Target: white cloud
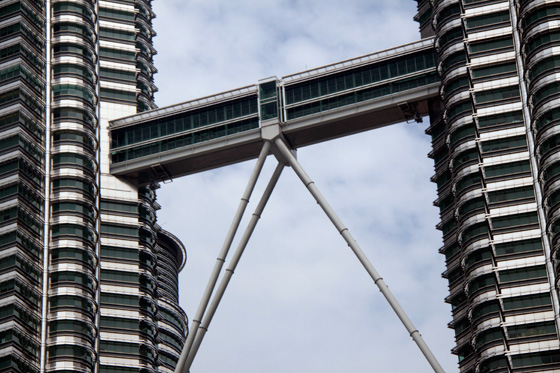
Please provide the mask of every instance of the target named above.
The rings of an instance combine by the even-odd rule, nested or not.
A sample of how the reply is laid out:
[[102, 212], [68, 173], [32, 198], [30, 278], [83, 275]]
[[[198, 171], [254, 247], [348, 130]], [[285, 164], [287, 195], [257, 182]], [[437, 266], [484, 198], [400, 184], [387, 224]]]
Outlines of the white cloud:
[[[430, 372], [429, 366], [363, 268], [291, 169], [286, 168], [238, 267], [193, 366], [192, 373], [227, 372]], [[154, 25], [158, 33], [154, 46], [158, 49], [156, 84], [161, 88], [156, 101], [163, 106], [251, 84], [270, 75], [281, 76], [417, 40], [417, 25], [413, 22], [414, 4], [409, 1], [320, 1], [188, 1], [153, 2], [158, 17]], [[432, 162], [426, 156], [430, 149], [429, 138], [423, 132], [427, 124], [401, 124], [297, 150], [300, 162], [335, 209], [396, 296], [447, 371], [456, 371], [456, 358], [448, 352], [453, 346], [453, 334], [445, 325], [451, 320], [450, 307], [443, 302], [448, 289], [440, 274], [444, 269], [444, 258], [436, 252], [441, 244], [441, 233], [434, 229], [439, 214], [431, 202], [436, 198], [435, 185], [428, 181], [433, 172]], [[192, 318], [254, 163], [246, 163], [186, 177], [164, 185], [157, 194], [162, 205], [158, 222], [185, 242], [189, 260], [181, 276], [181, 303]], [[270, 156], [246, 215], [250, 216], [276, 162]]]

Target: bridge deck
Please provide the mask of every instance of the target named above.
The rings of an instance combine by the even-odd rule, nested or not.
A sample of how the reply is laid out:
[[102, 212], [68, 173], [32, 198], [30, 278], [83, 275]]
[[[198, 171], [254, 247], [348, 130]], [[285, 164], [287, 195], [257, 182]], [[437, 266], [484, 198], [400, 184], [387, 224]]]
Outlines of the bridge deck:
[[347, 135], [421, 117], [428, 113], [428, 99], [438, 96], [439, 80], [436, 70], [436, 57], [432, 39], [426, 39], [418, 42], [278, 79], [274, 78], [265, 79], [254, 85], [192, 101], [149, 111], [111, 122], [111, 174], [133, 178], [140, 184], [173, 178], [243, 161], [257, 157], [263, 142], [260, 129], [268, 123], [279, 122], [285, 138], [296, 148]]

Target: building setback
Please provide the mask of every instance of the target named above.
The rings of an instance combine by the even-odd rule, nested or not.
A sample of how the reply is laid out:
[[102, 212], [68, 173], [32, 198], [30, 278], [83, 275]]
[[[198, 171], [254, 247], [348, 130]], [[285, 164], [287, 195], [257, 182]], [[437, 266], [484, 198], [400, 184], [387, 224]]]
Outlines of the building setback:
[[154, 108], [154, 74], [151, 20], [154, 16], [150, 0], [95, 1], [91, 0], [1, 0], [0, 5], [0, 217], [0, 372], [81, 372], [126, 373], [172, 372], [180, 353], [186, 332], [186, 316], [178, 305], [178, 274], [186, 259], [184, 247], [179, 240], [156, 224], [156, 184], [141, 187], [109, 175], [109, 120]]
[[450, 294], [445, 300], [452, 305], [453, 321], [448, 325], [455, 330], [456, 346], [452, 352], [458, 356], [460, 372], [551, 372], [560, 369], [558, 278], [560, 272], [557, 264], [560, 245], [560, 69], [560, 29], [559, 25], [560, 2], [540, 0], [527, 1], [419, 0], [417, 17], [423, 38], [434, 34], [441, 80], [440, 99], [432, 101], [428, 133], [432, 136], [433, 151], [428, 155], [434, 160], [436, 172], [432, 179], [437, 185], [438, 197], [435, 203], [441, 210], [441, 223], [437, 226], [443, 233], [444, 244], [440, 251], [445, 254], [447, 267], [443, 277], [448, 278]]

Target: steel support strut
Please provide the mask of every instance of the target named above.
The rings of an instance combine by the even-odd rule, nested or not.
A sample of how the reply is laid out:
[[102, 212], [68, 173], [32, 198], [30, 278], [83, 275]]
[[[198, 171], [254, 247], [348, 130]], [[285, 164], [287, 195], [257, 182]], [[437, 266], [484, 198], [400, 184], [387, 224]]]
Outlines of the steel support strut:
[[180, 373], [184, 371], [184, 366], [199, 328], [201, 322], [216, 284], [230, 248], [248, 203], [266, 159], [271, 149], [271, 143], [267, 141], [263, 146], [247, 185], [231, 224], [217, 259], [199, 306], [193, 320], [179, 360], [174, 373]]
[[196, 336], [188, 354], [184, 366], [180, 367], [178, 364], [175, 373], [187, 373], [190, 368], [202, 341], [228, 285], [230, 280], [243, 253], [256, 226], [272, 192], [280, 176], [285, 165], [280, 163], [276, 168], [261, 198], [235, 251], [220, 283], [206, 313], [199, 327], [200, 331]]
[[357, 243], [310, 178], [292, 154], [282, 138], [278, 137], [274, 140], [277, 148], [302, 181], [342, 236], [364, 267], [387, 300], [431, 366], [436, 373], [444, 373], [443, 369], [427, 345], [418, 331], [414, 326], [379, 274], [365, 255]]

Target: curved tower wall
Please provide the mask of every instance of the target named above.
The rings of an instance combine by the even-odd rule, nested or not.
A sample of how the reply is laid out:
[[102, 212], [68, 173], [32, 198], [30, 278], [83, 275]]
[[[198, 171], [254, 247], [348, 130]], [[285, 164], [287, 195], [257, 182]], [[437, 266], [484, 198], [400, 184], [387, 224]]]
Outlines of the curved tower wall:
[[155, 34], [150, 22], [154, 16], [149, 0], [112, 1], [70, 0], [7, 0], [0, 4], [0, 208], [4, 216], [0, 225], [0, 318], [0, 365], [17, 371], [116, 372], [172, 372], [186, 333], [186, 316], [178, 305], [177, 276], [185, 261], [185, 250], [179, 240], [156, 225], [156, 185], [140, 187], [109, 175], [108, 120], [154, 108], [153, 95], [155, 91], [152, 38]]
[[449, 326], [455, 330], [456, 346], [452, 352], [458, 356], [460, 372], [552, 371], [560, 367], [558, 328], [559, 305], [557, 288], [558, 270], [555, 266], [559, 243], [558, 203], [560, 194], [557, 180], [560, 173], [558, 138], [559, 77], [556, 59], [560, 30], [557, 26], [560, 2], [542, 1], [506, 1], [440, 0], [431, 2], [419, 1], [419, 15], [415, 18], [424, 20], [423, 31], [433, 28], [436, 36], [435, 44], [439, 57], [438, 67], [441, 78], [440, 100], [433, 102], [430, 127], [427, 131], [432, 137], [433, 150], [429, 156], [434, 159], [436, 173], [431, 180], [437, 184], [438, 198], [435, 203], [441, 210], [441, 222], [437, 228], [442, 230], [444, 245], [440, 251], [446, 258], [447, 269], [442, 275], [448, 279], [450, 295], [445, 300], [451, 304], [453, 319]]

